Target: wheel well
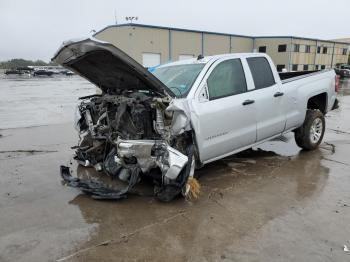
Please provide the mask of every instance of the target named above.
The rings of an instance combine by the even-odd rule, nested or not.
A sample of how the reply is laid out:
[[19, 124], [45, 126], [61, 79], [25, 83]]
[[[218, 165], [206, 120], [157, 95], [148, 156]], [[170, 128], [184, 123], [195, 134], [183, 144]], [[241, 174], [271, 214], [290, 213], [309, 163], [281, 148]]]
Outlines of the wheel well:
[[327, 105], [327, 93], [321, 93], [321, 94], [314, 96], [310, 98], [309, 99], [307, 105], [307, 109], [317, 109], [321, 111], [324, 115], [326, 113]]

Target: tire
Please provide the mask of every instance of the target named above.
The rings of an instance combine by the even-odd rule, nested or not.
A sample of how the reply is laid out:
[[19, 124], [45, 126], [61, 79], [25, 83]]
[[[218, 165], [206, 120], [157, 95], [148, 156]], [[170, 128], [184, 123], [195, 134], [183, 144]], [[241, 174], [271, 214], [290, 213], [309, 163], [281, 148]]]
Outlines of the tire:
[[325, 119], [323, 113], [319, 110], [307, 110], [305, 120], [302, 126], [295, 130], [295, 138], [296, 144], [300, 147], [305, 150], [313, 150], [317, 148], [322, 141], [325, 131]]

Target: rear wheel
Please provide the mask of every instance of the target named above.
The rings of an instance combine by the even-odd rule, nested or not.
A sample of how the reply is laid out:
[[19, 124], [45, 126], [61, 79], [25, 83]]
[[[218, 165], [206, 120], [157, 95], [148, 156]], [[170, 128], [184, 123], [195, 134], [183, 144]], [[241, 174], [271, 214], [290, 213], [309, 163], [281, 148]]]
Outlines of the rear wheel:
[[319, 110], [307, 110], [305, 120], [302, 126], [295, 130], [295, 140], [298, 146], [306, 150], [313, 150], [317, 148], [321, 142], [323, 138], [325, 130], [325, 119], [323, 113]]

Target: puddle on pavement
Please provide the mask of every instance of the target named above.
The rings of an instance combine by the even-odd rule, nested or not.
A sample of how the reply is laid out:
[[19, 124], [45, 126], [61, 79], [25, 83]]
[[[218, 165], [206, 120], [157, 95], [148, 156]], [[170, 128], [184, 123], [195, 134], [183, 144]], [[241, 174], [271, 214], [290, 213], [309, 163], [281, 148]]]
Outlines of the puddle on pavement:
[[[238, 246], [243, 236], [257, 230], [275, 218], [282, 216], [291, 210], [305, 207], [320, 197], [328, 183], [330, 170], [333, 164], [323, 160], [334, 154], [334, 146], [325, 140], [318, 150], [309, 152], [303, 151], [295, 144], [293, 134], [290, 133], [250, 149], [209, 164], [196, 172], [202, 188], [200, 198], [193, 203], [180, 198], [166, 204], [161, 203], [152, 197], [137, 196], [133, 195], [124, 200], [118, 201], [97, 201], [81, 193], [68, 203], [79, 208], [86, 223], [99, 225], [88, 241], [76, 246], [75, 250], [88, 249], [77, 256], [76, 261], [88, 260], [92, 258], [102, 256], [108, 259], [117, 256], [121, 259], [144, 259], [145, 254], [144, 249], [150, 245], [157, 247], [157, 251], [149, 251], [149, 257], [165, 258], [176, 255], [184, 260], [189, 258], [188, 253], [183, 250], [193, 247], [193, 253], [190, 257], [197, 256], [202, 258], [204, 253], [215, 254], [224, 250], [228, 245], [228, 240]], [[93, 178], [104, 182], [114, 188], [116, 182], [109, 177], [98, 172], [93, 169], [76, 166], [75, 170], [80, 178]], [[152, 194], [153, 184], [141, 183], [143, 187]], [[110, 243], [105, 247], [95, 246], [106, 241]], [[201, 246], [195, 245], [195, 241], [201, 241]], [[220, 236], [213, 241], [212, 235]]]
[[[91, 258], [91, 254], [103, 255], [107, 258], [117, 255], [127, 259], [133, 246], [145, 246], [144, 240], [161, 249], [164, 248], [159, 255], [169, 255], [177, 252], [165, 247], [166, 243], [158, 242], [162, 239], [166, 239], [172, 234], [176, 235], [178, 245], [185, 246], [192, 243], [192, 235], [203, 239], [211, 234], [212, 230], [223, 230], [222, 224], [229, 222], [234, 223], [234, 235], [229, 237], [237, 238], [259, 227], [275, 217], [279, 216], [294, 206], [302, 205], [306, 201], [321, 192], [327, 182], [329, 169], [321, 164], [323, 156], [332, 154], [332, 149], [326, 143], [318, 150], [310, 152], [301, 151], [286, 137], [272, 142], [254, 149], [245, 151], [207, 165], [196, 172], [202, 187], [200, 199], [194, 202], [183, 201], [182, 197], [168, 204], [160, 203], [152, 197], [131, 196], [127, 199], [119, 201], [96, 201], [83, 194], [81, 194], [68, 203], [78, 207], [87, 223], [99, 225], [90, 240], [80, 245], [78, 249], [87, 247], [88, 251], [80, 253], [78, 261]], [[107, 176], [90, 168], [76, 166], [77, 176], [81, 178], [90, 178], [104, 181], [109, 186], [114, 187], [116, 182]], [[215, 248], [221, 250], [222, 248], [209, 245], [210, 239], [204, 239], [202, 248], [214, 253]], [[225, 245], [223, 241], [228, 232], [233, 233], [228, 226], [222, 233], [222, 238], [216, 242]], [[94, 247], [106, 241], [113, 247], [107, 248]], [[144, 252], [132, 250], [135, 258], [142, 257]], [[148, 190], [153, 190], [152, 185], [148, 185]], [[113, 244], [119, 244], [116, 248]], [[222, 211], [223, 206], [226, 211]]]

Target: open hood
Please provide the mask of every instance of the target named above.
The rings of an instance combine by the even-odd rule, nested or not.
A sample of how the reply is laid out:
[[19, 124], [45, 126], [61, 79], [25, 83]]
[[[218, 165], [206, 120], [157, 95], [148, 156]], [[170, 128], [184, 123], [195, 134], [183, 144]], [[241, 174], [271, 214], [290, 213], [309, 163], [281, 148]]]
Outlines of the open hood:
[[125, 53], [110, 43], [100, 41], [93, 38], [89, 38], [76, 41], [73, 40], [65, 42], [63, 44], [52, 59], [55, 62], [85, 78], [96, 85], [105, 93], [110, 93], [117, 94], [125, 90], [148, 90], [157, 93], [158, 95], [175, 97], [174, 93], [165, 85], [145, 68]]

